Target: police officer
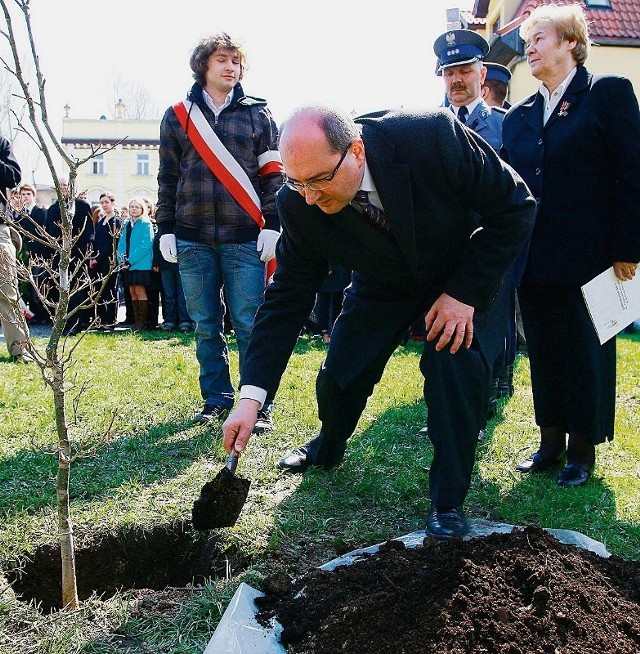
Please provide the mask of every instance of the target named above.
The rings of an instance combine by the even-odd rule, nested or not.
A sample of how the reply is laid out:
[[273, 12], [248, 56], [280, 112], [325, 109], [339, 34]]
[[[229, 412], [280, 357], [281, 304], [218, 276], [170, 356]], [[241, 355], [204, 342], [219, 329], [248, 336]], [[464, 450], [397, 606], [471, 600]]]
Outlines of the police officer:
[[482, 99], [491, 107], [498, 107], [506, 109], [510, 108], [510, 103], [506, 101], [508, 90], [508, 85], [510, 81], [512, 73], [507, 67], [495, 62], [483, 62], [487, 70], [484, 83], [481, 89]]
[[[487, 77], [489, 67], [483, 62], [490, 49], [488, 42], [480, 35], [470, 30], [460, 29], [448, 31], [438, 37], [434, 43], [434, 52], [438, 59], [436, 73], [443, 77], [449, 107], [463, 123], [483, 138], [499, 153], [502, 145], [502, 123], [506, 110], [496, 106], [490, 106], [483, 98], [483, 86]], [[511, 271], [508, 271], [504, 282], [508, 287], [508, 307], [505, 327], [504, 346], [499, 358], [494, 362], [493, 380], [487, 412], [488, 420], [495, 415], [497, 408], [497, 398], [513, 395], [513, 367], [516, 349], [515, 288]], [[501, 74], [504, 80], [505, 71], [511, 76], [507, 68], [491, 65], [491, 75]], [[485, 433], [483, 428], [478, 437], [483, 438]]]
[[489, 52], [489, 44], [482, 36], [470, 30], [459, 29], [449, 31], [438, 37], [434, 43], [434, 52], [438, 59], [437, 74], [443, 77], [449, 107], [462, 122], [491, 144], [495, 150], [499, 151], [502, 144], [501, 128], [505, 111], [490, 107], [482, 98], [482, 88], [487, 72], [483, 60]]

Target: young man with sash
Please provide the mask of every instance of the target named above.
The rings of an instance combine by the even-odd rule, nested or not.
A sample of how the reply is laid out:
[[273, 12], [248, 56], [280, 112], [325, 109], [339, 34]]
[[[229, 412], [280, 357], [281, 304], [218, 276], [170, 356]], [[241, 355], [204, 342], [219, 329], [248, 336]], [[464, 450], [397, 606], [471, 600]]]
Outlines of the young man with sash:
[[[282, 165], [277, 149], [277, 128], [265, 100], [245, 95], [240, 83], [246, 64], [246, 56], [241, 46], [223, 32], [202, 40], [191, 55], [190, 64], [195, 81], [185, 101], [167, 109], [160, 126], [159, 192], [156, 219], [160, 235], [160, 250], [165, 260], [178, 263], [188, 310], [196, 325], [196, 353], [200, 366], [199, 378], [204, 407], [194, 420], [203, 424], [224, 418], [234, 404], [235, 394], [230, 375], [227, 344], [223, 334], [224, 302], [222, 298], [222, 288], [236, 336], [241, 366], [257, 308], [262, 303], [268, 264], [274, 257], [276, 244], [280, 234], [280, 225], [274, 196], [283, 182]], [[255, 432], [272, 428], [270, 397], [263, 407]]]

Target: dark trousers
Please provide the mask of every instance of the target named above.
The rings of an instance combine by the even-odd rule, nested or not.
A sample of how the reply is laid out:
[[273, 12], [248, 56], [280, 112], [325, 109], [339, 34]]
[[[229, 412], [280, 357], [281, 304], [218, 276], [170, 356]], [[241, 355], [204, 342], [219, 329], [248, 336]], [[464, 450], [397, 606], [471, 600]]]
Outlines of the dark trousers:
[[[117, 294], [117, 281], [118, 273], [112, 272], [107, 281], [104, 289], [98, 303], [96, 310], [96, 314], [99, 319], [102, 326], [111, 326], [116, 324], [117, 318], [118, 301]], [[111, 265], [108, 259], [99, 264], [97, 268], [92, 272], [96, 289], [101, 285], [105, 276], [109, 274]]]
[[616, 337], [600, 345], [579, 287], [525, 284], [518, 291], [527, 338], [532, 392], [536, 422], [539, 427], [555, 427], [567, 433], [586, 434], [587, 442], [594, 445], [612, 439], [614, 434], [616, 394]]
[[146, 327], [150, 329], [158, 328], [160, 311], [162, 282], [161, 277], [159, 272], [152, 271], [152, 284], [146, 288], [148, 300], [148, 315]]
[[[95, 310], [93, 306], [88, 306], [82, 309], [78, 309], [82, 304], [88, 304], [89, 294], [87, 289], [73, 291], [69, 299], [68, 310], [68, 314], [77, 309], [75, 314], [67, 320], [65, 327], [65, 331], [74, 330], [82, 330], [88, 328], [95, 316]], [[82, 272], [78, 273], [78, 279], [82, 280], [84, 276], [90, 275], [89, 266], [84, 263]], [[74, 280], [71, 285], [74, 286], [78, 282]], [[73, 267], [71, 263], [70, 269]]]
[[344, 291], [337, 292], [318, 292], [316, 300], [315, 313], [320, 329], [331, 334], [334, 322], [341, 311]]
[[[29, 288], [27, 301], [30, 309], [34, 315], [32, 320], [41, 322], [50, 320], [49, 313], [42, 303], [36, 290], [31, 284]], [[47, 279], [47, 272], [43, 267], [32, 265], [31, 267], [31, 271], [41, 293], [46, 293], [45, 283]]]
[[[419, 367], [424, 377], [424, 397], [428, 412], [427, 419], [428, 433], [435, 449], [430, 472], [429, 489], [432, 502], [438, 507], [447, 508], [462, 505], [470, 486], [479, 431], [485, 422], [493, 366], [504, 342], [504, 324], [508, 302], [506, 289], [501, 289], [492, 306], [485, 310], [476, 310], [474, 317], [474, 340], [470, 349], [462, 348], [453, 356], [447, 348], [437, 353], [434, 342], [425, 342]], [[346, 386], [341, 387], [324, 366], [319, 371], [316, 382], [318, 414], [322, 424], [319, 434], [307, 444], [307, 452], [314, 464], [330, 468], [342, 460], [348, 439], [352, 434], [374, 388], [381, 378], [387, 362], [400, 341], [406, 327], [391, 338], [374, 359]], [[408, 316], [407, 325], [416, 317]]]
[[186, 302], [179, 270], [177, 264], [167, 264], [169, 265], [161, 270], [161, 274], [163, 290], [162, 303], [162, 313], [164, 322], [176, 325], [188, 323], [192, 322], [186, 306]]
[[505, 336], [503, 348], [494, 365], [493, 377], [498, 378], [506, 366], [513, 366], [517, 352], [517, 335], [516, 312], [516, 289], [512, 271], [510, 270], [505, 277], [503, 283], [506, 287], [508, 298], [508, 305], [507, 320], [505, 324]]

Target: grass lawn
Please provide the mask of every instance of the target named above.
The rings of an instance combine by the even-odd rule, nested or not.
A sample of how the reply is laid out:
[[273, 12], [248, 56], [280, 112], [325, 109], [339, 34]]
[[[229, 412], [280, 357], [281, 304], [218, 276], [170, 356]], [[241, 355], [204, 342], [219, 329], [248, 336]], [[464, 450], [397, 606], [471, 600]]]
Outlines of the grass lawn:
[[[337, 551], [363, 546], [423, 528], [429, 503], [426, 489], [432, 452], [429, 442], [416, 432], [426, 423], [418, 361], [421, 344], [414, 342], [398, 348], [365, 411], [342, 464], [335, 472], [310, 471], [303, 477], [278, 473], [276, 463], [289, 449], [307, 441], [317, 427], [314, 391], [315, 375], [326, 350], [317, 340], [301, 337], [277, 397], [275, 432], [254, 438], [237, 471], [252, 482], [249, 498], [235, 527], [212, 533], [216, 551], [225, 554], [227, 564], [216, 579], [194, 590], [187, 586], [165, 594], [123, 590], [108, 598], [90, 597], [78, 612], [43, 614], [0, 587], [0, 652], [8, 654], [130, 653], [201, 654], [240, 580], [257, 586], [264, 575], [281, 569], [295, 575], [335, 557]], [[76, 363], [70, 374], [69, 406], [75, 443], [82, 445], [85, 455], [73, 465], [71, 491], [77, 548], [117, 541], [131, 533], [189, 521], [192, 502], [225, 461], [219, 426], [193, 426], [189, 420], [201, 406], [192, 334], [124, 333], [87, 335], [76, 351]], [[526, 356], [517, 360], [516, 391], [489, 426], [487, 439], [478, 446], [476, 473], [466, 506], [468, 516], [547, 527], [574, 529], [603, 542], [611, 552], [625, 558], [640, 558], [640, 353], [640, 335], [618, 338], [618, 406], [615, 441], [599, 446], [593, 480], [583, 489], [560, 489], [555, 483], [556, 471], [530, 476], [518, 475], [513, 467], [537, 445]], [[9, 571], [56, 538], [54, 430], [51, 398], [35, 366], [19, 366], [0, 355], [0, 512], [0, 570]], [[232, 369], [237, 369], [237, 352], [231, 340]]]

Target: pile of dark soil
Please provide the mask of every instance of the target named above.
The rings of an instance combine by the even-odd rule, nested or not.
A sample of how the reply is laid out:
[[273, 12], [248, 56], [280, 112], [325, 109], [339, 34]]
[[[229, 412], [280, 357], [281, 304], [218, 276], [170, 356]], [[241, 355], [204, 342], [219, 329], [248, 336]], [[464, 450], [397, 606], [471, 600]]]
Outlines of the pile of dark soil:
[[419, 652], [509, 654], [638, 654], [640, 650], [640, 562], [612, 557], [606, 560], [595, 553], [562, 543], [541, 528], [526, 528], [472, 539], [440, 542], [426, 538], [422, 547], [407, 548], [399, 541], [388, 541], [377, 552], [352, 565], [339, 567], [330, 572], [315, 569], [296, 581], [276, 576], [266, 579], [262, 589], [266, 596], [259, 599], [258, 621], [266, 625], [274, 616], [283, 626], [281, 640], [291, 654], [415, 654]]

